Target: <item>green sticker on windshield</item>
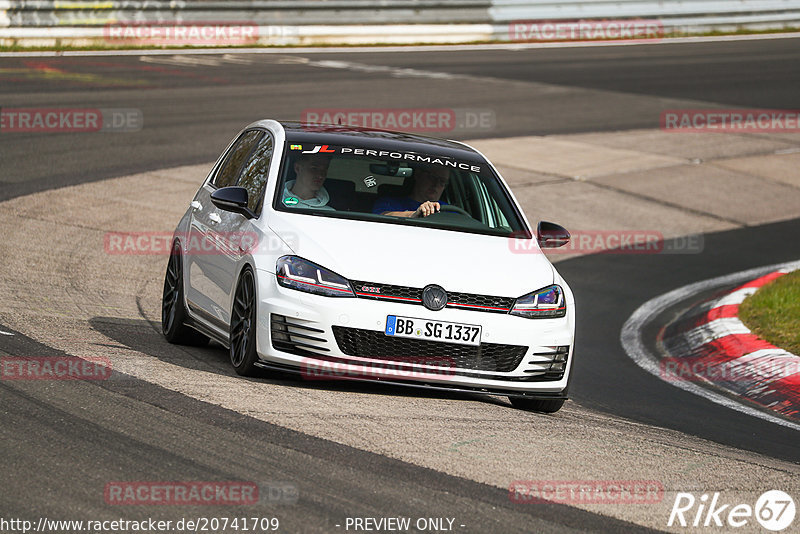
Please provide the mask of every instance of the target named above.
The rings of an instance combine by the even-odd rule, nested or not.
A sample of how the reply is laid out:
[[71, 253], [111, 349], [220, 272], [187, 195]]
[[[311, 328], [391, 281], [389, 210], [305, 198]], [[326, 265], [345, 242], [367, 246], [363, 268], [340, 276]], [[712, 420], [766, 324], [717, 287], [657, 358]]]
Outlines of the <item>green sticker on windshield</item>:
[[288, 197], [283, 200], [285, 205], [289, 206], [293, 206], [298, 204], [299, 203], [299, 199], [295, 197]]

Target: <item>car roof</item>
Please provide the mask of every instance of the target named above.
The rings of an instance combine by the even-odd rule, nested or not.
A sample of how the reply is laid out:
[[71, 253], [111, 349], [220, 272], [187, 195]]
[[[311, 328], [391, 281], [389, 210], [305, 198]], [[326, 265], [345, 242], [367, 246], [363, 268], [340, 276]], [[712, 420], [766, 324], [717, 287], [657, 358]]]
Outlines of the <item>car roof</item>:
[[305, 142], [338, 146], [352, 146], [361, 148], [434, 154], [477, 163], [485, 163], [484, 158], [476, 151], [470, 147], [456, 141], [410, 133], [339, 125], [311, 125], [307, 123], [291, 121], [279, 121], [285, 131], [287, 142], [301, 144]]

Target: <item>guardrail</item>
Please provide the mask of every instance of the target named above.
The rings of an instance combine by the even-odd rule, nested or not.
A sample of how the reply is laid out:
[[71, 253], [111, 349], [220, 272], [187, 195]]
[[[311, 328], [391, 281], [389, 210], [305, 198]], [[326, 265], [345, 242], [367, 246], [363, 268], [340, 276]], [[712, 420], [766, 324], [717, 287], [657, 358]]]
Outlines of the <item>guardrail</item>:
[[492, 4], [486, 0], [385, 0], [378, 2], [361, 0], [297, 1], [274, 0], [226, 1], [183, 0], [175, 1], [150, 0], [9, 0], [0, 2], [0, 10], [5, 5], [8, 26], [20, 27], [75, 26], [94, 26], [112, 23], [244, 21], [261, 25], [280, 25], [305, 26], [338, 24], [453, 24], [487, 22], [489, 18], [488, 11]]
[[245, 25], [257, 29], [256, 36], [246, 44], [283, 45], [421, 43], [444, 43], [518, 40], [510, 25], [520, 21], [560, 21], [657, 20], [665, 32], [699, 33], [714, 30], [800, 28], [800, 0], [578, 0], [383, 0], [379, 3], [366, 0], [229, 0], [0, 0], [0, 44], [38, 46], [113, 44], [108, 38], [108, 28], [115, 26], [174, 25], [180, 27], [203, 25]]
[[529, 0], [495, 0], [489, 13], [494, 22], [523, 20], [631, 19], [658, 19], [666, 29], [691, 33], [704, 32], [715, 29], [729, 31], [742, 28], [757, 29], [773, 29], [791, 27], [800, 27], [800, 1], [796, 0], [624, 0], [543, 0], [533, 2]]

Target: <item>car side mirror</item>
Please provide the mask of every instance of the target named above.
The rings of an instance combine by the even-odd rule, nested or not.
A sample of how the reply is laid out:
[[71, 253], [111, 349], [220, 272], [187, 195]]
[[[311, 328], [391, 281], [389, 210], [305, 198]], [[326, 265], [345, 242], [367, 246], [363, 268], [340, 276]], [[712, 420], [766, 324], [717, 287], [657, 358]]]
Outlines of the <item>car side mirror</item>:
[[213, 204], [219, 209], [240, 214], [248, 218], [255, 218], [256, 215], [248, 208], [248, 192], [246, 188], [235, 186], [230, 186], [217, 189], [211, 193], [210, 198]]
[[565, 245], [569, 243], [571, 237], [569, 232], [561, 226], [547, 221], [542, 221], [538, 223], [537, 232], [537, 240], [540, 248], [557, 248]]

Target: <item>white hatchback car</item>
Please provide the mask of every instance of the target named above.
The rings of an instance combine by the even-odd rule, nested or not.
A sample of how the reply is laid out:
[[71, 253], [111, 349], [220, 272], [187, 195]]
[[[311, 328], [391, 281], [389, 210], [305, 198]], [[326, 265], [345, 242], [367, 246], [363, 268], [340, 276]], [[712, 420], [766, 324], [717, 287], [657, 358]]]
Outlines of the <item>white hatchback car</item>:
[[574, 351], [575, 306], [572, 292], [540, 249], [567, 244], [570, 234], [558, 225], [541, 222], [535, 236], [518, 204], [495, 168], [477, 151], [463, 143], [402, 133], [337, 126], [313, 127], [299, 123], [262, 120], [247, 126], [222, 153], [176, 228], [164, 286], [161, 328], [168, 341], [176, 343], [206, 343], [210, 337], [228, 348], [235, 372], [249, 376], [259, 368], [292, 371], [308, 379], [356, 379], [508, 396], [515, 407], [555, 413], [566, 399]]

